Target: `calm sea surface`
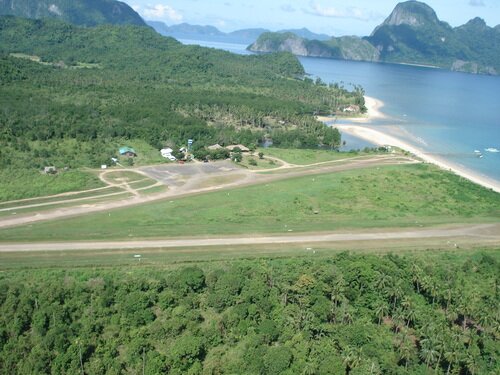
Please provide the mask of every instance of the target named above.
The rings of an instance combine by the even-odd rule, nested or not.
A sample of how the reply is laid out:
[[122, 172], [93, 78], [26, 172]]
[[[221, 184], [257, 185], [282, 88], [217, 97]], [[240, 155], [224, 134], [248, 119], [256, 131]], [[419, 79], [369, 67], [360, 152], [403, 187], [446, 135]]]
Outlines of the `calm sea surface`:
[[[489, 148], [500, 150], [500, 77], [480, 76], [412, 66], [344, 61], [315, 58], [299, 58], [307, 73], [328, 83], [338, 82], [350, 89], [353, 84], [360, 84], [365, 90], [367, 95], [382, 100], [385, 104], [382, 110], [389, 118], [384, 120], [374, 121], [371, 125], [401, 138], [432, 154], [436, 155], [472, 170], [500, 181], [500, 153], [485, 151]], [[186, 44], [198, 44], [208, 47], [224, 49], [236, 53], [248, 53], [243, 45], [212, 42], [190, 41], [182, 40]], [[365, 147], [366, 143], [350, 137], [344, 137], [352, 148]], [[481, 151], [483, 158], [476, 157], [474, 150]]]

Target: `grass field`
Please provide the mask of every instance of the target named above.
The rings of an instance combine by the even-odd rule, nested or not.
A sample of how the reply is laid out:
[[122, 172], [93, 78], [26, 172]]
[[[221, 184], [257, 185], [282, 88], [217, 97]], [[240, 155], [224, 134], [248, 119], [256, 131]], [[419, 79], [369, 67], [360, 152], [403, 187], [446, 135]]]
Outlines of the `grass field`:
[[[315, 259], [328, 258], [334, 255], [348, 251], [358, 254], [381, 254], [395, 253], [402, 255], [423, 256], [427, 258], [448, 256], [451, 260], [475, 252], [479, 252], [498, 257], [500, 253], [498, 248], [471, 248], [455, 250], [435, 248], [431, 247], [426, 249], [417, 245], [402, 245], [393, 244], [387, 247], [376, 249], [363, 248], [352, 244], [339, 247], [333, 247], [329, 244], [315, 246], [313, 251], [305, 249], [302, 245], [289, 245], [230, 247], [220, 247], [209, 249], [169, 249], [129, 250], [119, 251], [115, 250], [103, 251], [65, 251], [38, 253], [23, 252], [13, 253], [0, 253], [0, 271], [23, 269], [55, 268], [70, 269], [86, 267], [96, 268], [113, 267], [161, 267], [174, 266], [178, 264], [229, 261], [241, 259], [264, 258], [296, 258]], [[133, 255], [141, 255], [140, 260]]]
[[48, 175], [36, 170], [0, 169], [0, 202], [19, 199], [28, 198], [51, 195], [72, 191], [92, 189], [105, 186], [94, 174], [78, 170], [62, 171], [54, 175]]
[[257, 152], [263, 152], [265, 156], [271, 156], [285, 161], [292, 164], [303, 165], [311, 164], [349, 158], [366, 154], [358, 152], [340, 152], [329, 150], [307, 149], [286, 149], [269, 147], [269, 148], [258, 149]]
[[72, 240], [115, 239], [236, 234], [326, 231], [344, 228], [408, 227], [467, 222], [497, 222], [500, 218], [500, 195], [471, 183], [453, 174], [441, 171], [431, 165], [407, 165], [357, 170], [332, 174], [295, 178], [267, 184], [210, 193], [174, 200], [156, 202], [139, 206], [55, 221], [33, 224], [28, 227], [10, 228], [0, 231], [0, 241]]
[[[244, 155], [242, 161], [236, 164], [248, 169], [253, 170], [267, 170], [267, 169], [271, 170], [279, 167], [283, 164], [276, 160], [272, 160], [264, 158], [265, 159], [259, 159], [258, 155]], [[250, 161], [253, 160], [254, 164]]]

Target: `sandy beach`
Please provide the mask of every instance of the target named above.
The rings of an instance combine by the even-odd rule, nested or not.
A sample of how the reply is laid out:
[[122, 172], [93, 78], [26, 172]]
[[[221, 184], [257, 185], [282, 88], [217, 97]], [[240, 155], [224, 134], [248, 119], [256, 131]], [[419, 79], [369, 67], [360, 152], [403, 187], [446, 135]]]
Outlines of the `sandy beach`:
[[407, 151], [426, 162], [434, 164], [443, 169], [451, 171], [458, 175], [478, 184], [500, 193], [500, 183], [495, 180], [461, 167], [434, 155], [427, 153], [421, 149], [398, 138], [391, 135], [386, 134], [381, 131], [367, 125], [374, 119], [386, 119], [387, 117], [380, 111], [384, 103], [377, 99], [369, 97], [365, 97], [365, 104], [368, 110], [366, 118], [359, 118], [349, 119], [350, 124], [337, 123], [335, 126], [341, 131], [381, 146], [390, 145]]

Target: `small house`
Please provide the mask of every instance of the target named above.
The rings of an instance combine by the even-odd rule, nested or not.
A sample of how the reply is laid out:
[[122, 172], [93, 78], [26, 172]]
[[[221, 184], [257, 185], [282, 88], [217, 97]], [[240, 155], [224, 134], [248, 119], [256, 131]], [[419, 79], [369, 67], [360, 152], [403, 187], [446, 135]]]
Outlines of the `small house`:
[[48, 166], [44, 167], [44, 173], [47, 174], [56, 174], [57, 172], [57, 168], [54, 166]]
[[160, 150], [160, 152], [163, 157], [167, 157], [167, 156], [172, 154], [173, 150], [174, 149], [168, 148], [164, 148]]
[[350, 113], [356, 112], [359, 112], [360, 109], [359, 106], [355, 105], [351, 105], [347, 107], [342, 111]]
[[161, 156], [171, 161], [175, 161], [176, 159], [176, 157], [172, 155], [173, 149], [169, 148], [165, 148], [160, 150]]
[[234, 149], [238, 148], [242, 151], [240, 152], [248, 152], [250, 151], [249, 148], [248, 148], [243, 145], [240, 144], [236, 145], [230, 145], [226, 147], [229, 151], [234, 151]]
[[218, 150], [223, 148], [222, 146], [218, 144], [213, 144], [215, 145], [208, 146], [207, 149], [210, 150]]
[[120, 155], [125, 156], [132, 157], [136, 157], [137, 155], [134, 149], [130, 147], [126, 146], [122, 147], [120, 147], [119, 151]]

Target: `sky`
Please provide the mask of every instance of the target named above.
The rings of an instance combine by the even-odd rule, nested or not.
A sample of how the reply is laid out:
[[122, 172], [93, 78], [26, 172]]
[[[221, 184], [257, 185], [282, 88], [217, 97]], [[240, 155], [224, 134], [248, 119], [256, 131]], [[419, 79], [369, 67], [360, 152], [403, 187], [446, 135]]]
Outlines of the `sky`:
[[[391, 13], [398, 1], [394, 0], [275, 0], [122, 0], [133, 8], [146, 20], [164, 21], [168, 26], [185, 22], [198, 25], [212, 25], [226, 32], [247, 28], [257, 27], [275, 30], [307, 27], [312, 31], [336, 36], [347, 35], [367, 36]], [[453, 26], [458, 26], [477, 16], [483, 18], [490, 27], [500, 24], [500, 0], [426, 0], [425, 2], [435, 10], [439, 18]]]

